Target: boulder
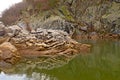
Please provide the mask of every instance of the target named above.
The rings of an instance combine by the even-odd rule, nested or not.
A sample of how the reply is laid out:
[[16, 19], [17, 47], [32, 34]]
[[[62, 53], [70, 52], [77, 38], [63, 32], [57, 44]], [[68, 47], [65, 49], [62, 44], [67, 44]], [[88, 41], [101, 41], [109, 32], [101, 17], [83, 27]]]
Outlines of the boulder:
[[22, 30], [22, 28], [20, 28], [20, 27], [16, 25], [12, 25], [12, 26], [5, 27], [5, 31], [7, 34], [7, 35], [11, 37], [12, 36], [14, 36], [18, 34], [18, 32]]
[[0, 62], [3, 61], [7, 63], [15, 64], [20, 58], [20, 54], [18, 52], [17, 48], [9, 42], [5, 42], [1, 44], [0, 47]]
[[99, 35], [95, 32], [91, 32], [90, 34], [89, 32], [89, 37], [88, 38], [92, 40], [98, 40], [99, 39]]
[[0, 36], [4, 36], [6, 32], [4, 31], [6, 30], [0, 30]]

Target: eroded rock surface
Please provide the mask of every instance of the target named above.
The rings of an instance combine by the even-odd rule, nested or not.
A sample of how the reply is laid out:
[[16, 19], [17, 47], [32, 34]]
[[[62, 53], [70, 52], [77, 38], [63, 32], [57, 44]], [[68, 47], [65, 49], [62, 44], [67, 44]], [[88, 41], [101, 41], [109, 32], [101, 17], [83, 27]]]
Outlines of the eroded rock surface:
[[[77, 42], [69, 37], [67, 33], [60, 30], [56, 30], [44, 29], [39, 28], [34, 32], [28, 33], [28, 34], [20, 32], [19, 33], [19, 34], [11, 38], [10, 41], [12, 43], [19, 49], [20, 53], [24, 56], [34, 56], [38, 57], [42, 55], [55, 55], [70, 54], [75, 54], [80, 52], [82, 48], [81, 49], [82, 44]], [[86, 45], [85, 47], [89, 49], [90, 47], [90, 45]]]
[[47, 56], [51, 57], [56, 56], [64, 55], [69, 56], [77, 54], [81, 52], [86, 52], [90, 51], [90, 45], [84, 44], [79, 43], [71, 38], [67, 32], [60, 30], [46, 29], [38, 28], [35, 30], [33, 30], [30, 32], [20, 26], [14, 25], [12, 26], [6, 27], [4, 28], [6, 36], [1, 39], [4, 39], [0, 42], [2, 43], [0, 46], [0, 61], [2, 62], [11, 63], [9, 64], [14, 64], [22, 57], [32, 58], [36, 57]]
[[2, 62], [4, 62], [13, 64], [17, 62], [20, 58], [20, 54], [18, 52], [17, 48], [9, 42], [5, 42], [1, 44], [0, 47], [0, 62], [4, 61]]

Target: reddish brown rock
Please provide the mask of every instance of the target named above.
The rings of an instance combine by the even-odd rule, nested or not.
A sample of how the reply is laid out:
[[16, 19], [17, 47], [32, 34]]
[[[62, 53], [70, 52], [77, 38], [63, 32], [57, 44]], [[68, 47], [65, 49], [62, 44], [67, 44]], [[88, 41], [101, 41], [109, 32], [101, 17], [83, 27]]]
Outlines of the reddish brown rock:
[[20, 56], [17, 50], [17, 48], [10, 43], [9, 42], [5, 42], [1, 44], [0, 47], [0, 61], [5, 61], [5, 62], [13, 64], [17, 62], [20, 58]]
[[83, 53], [87, 52], [90, 52], [91, 46], [92, 45], [86, 44], [81, 44], [80, 48], [80, 52], [85, 52]]

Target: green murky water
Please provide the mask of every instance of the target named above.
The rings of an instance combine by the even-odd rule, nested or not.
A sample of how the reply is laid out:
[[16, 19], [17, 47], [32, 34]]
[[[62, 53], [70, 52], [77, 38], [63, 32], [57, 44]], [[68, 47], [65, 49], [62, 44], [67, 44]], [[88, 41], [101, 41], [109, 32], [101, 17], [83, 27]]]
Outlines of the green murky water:
[[80, 55], [76, 57], [67, 63], [63, 65], [60, 67], [55, 68], [48, 70], [44, 69], [40, 69], [33, 64], [33, 65], [27, 65], [21, 64], [21, 66], [17, 66], [17, 68], [13, 68], [8, 70], [5, 70], [1, 71], [0, 76], [0, 80], [120, 80], [120, 41], [99, 41], [95, 42], [89, 41], [91, 42], [86, 42], [93, 45], [92, 51], [89, 53], [84, 55]]

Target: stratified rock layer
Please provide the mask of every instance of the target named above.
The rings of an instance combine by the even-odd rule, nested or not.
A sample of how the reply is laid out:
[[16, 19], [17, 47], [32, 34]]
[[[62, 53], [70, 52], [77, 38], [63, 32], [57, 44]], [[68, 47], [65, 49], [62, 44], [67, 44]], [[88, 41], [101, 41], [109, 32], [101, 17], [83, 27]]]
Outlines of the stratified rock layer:
[[61, 30], [44, 29], [38, 28], [37, 29], [30, 32], [24, 29], [19, 27], [20, 26], [5, 27], [6, 34], [5, 39], [1, 45], [0, 46], [0, 61], [4, 61], [8, 63], [15, 64], [20, 58], [21, 57], [32, 57], [30, 58], [45, 56], [54, 56], [59, 55], [57, 56], [64, 55], [73, 55], [77, 54], [81, 52], [85, 52], [90, 50], [90, 45], [84, 44], [79, 43], [72, 39], [71, 38], [68, 33], [65, 32]]
[[[38, 57], [36, 56], [47, 55], [55, 55], [59, 54], [57, 55], [66, 54], [75, 54], [80, 52], [82, 48], [81, 49], [82, 44], [77, 42], [69, 37], [67, 33], [60, 30], [57, 30], [43, 29], [40, 28], [38, 29], [34, 32], [28, 33], [28, 34], [20, 32], [19, 34], [14, 37], [11, 38], [10, 41], [12, 43], [18, 48], [20, 49], [20, 53], [23, 55], [27, 56], [32, 55], [30, 56], [34, 56]], [[90, 47], [89, 45], [85, 45], [87, 46], [83, 46], [89, 49]]]

